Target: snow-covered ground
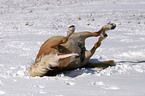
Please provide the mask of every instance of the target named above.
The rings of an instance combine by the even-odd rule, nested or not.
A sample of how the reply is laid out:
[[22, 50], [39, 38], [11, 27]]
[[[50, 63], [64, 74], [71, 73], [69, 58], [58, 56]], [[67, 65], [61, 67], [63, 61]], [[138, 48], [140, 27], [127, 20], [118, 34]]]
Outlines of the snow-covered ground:
[[[0, 0], [0, 96], [145, 96], [145, 29], [145, 0]], [[102, 26], [107, 24], [108, 22], [112, 22], [117, 24], [117, 29], [108, 32], [109, 37], [103, 41], [102, 45], [96, 52], [96, 54], [92, 57], [101, 61], [113, 59], [117, 62], [116, 66], [100, 71], [94, 68], [92, 69], [83, 69], [71, 71], [66, 72], [65, 74], [61, 74], [54, 77], [30, 77], [25, 74], [26, 68], [28, 68], [30, 63], [33, 62], [42, 43], [50, 37], [57, 35], [61, 35], [65, 36], [68, 26], [72, 24], [76, 25], [76, 32], [84, 31], [85, 30], [94, 31], [99, 30]], [[98, 38], [91, 38], [86, 40], [86, 46], [88, 50], [91, 48], [97, 39]]]

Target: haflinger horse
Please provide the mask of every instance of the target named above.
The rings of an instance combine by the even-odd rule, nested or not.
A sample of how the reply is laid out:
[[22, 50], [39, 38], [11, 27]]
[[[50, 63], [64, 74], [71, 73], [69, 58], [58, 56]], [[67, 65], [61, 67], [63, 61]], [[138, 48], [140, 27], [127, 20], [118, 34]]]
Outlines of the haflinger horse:
[[[73, 70], [79, 68], [85, 68], [100, 67], [103, 69], [108, 67], [109, 66], [114, 66], [115, 64], [116, 63], [112, 60], [101, 62], [95, 63], [97, 62], [90, 62], [90, 59], [95, 52], [97, 48], [101, 45], [102, 40], [103, 40], [108, 36], [106, 33], [106, 31], [115, 29], [116, 28], [116, 24], [110, 23], [107, 25], [102, 27], [99, 31], [95, 32], [87, 32], [89, 31], [74, 33], [75, 29], [75, 27], [74, 25], [70, 26], [67, 32], [67, 36], [66, 37], [62, 36], [55, 36], [50, 38], [42, 44], [42, 45], [36, 58], [34, 63], [32, 64], [28, 70], [28, 72], [32, 77], [39, 76], [52, 76], [55, 74], [57, 74], [64, 71]], [[85, 42], [86, 38], [91, 37], [97, 37], [99, 36], [98, 40], [94, 45], [92, 49], [88, 51], [85, 47]]]

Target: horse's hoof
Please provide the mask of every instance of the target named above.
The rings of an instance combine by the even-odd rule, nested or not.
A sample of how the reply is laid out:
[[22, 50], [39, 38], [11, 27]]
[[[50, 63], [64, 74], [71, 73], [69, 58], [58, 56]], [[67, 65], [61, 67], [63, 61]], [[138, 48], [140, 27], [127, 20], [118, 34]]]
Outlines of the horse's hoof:
[[104, 34], [105, 39], [107, 37], [109, 36], [106, 34]]
[[71, 25], [69, 28], [76, 27], [73, 25]]
[[109, 25], [112, 25], [111, 29], [115, 29], [116, 28], [116, 24], [112, 23]]

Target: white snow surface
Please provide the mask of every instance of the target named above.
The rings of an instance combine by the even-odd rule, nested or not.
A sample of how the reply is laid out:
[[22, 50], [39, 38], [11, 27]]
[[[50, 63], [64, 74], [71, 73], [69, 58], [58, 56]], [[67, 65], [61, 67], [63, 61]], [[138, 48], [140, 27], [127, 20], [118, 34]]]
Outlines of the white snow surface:
[[[0, 0], [0, 96], [145, 96], [145, 0]], [[26, 69], [30, 67], [31, 62], [33, 62], [37, 54], [42, 43], [50, 37], [58, 35], [66, 36], [66, 32], [69, 26], [73, 24], [76, 26], [76, 32], [79, 32], [87, 30], [92, 32], [99, 30], [103, 26], [110, 22], [117, 23], [117, 29], [108, 32], [108, 37], [102, 43], [101, 47], [97, 49], [96, 53], [92, 58], [100, 61], [109, 60], [111, 59], [116, 61], [117, 65], [103, 70], [99, 71], [95, 68], [86, 69], [84, 68], [71, 71], [52, 77], [31, 77], [26, 74]], [[90, 38], [86, 40], [86, 46], [89, 51], [93, 45], [97, 40], [99, 38]]]

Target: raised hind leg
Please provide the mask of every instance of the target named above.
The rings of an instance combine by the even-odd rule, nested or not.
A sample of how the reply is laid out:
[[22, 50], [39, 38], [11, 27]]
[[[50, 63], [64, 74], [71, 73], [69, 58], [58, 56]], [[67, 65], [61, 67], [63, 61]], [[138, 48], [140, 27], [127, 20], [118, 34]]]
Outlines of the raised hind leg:
[[[70, 26], [67, 32], [67, 36], [59, 40], [55, 41], [53, 41], [51, 47], [55, 47], [59, 45], [67, 42], [70, 36], [74, 33], [75, 29], [75, 26], [71, 25], [73, 26]], [[55, 43], [54, 44], [54, 42], [55, 42]]]
[[55, 49], [58, 45], [65, 43], [69, 40], [68, 39], [74, 32], [75, 27], [74, 26], [70, 26], [67, 32], [68, 33], [66, 37], [59, 36], [55, 36], [48, 39], [48, 40], [44, 42], [40, 49], [38, 54], [37, 55], [36, 60], [43, 56], [51, 53], [54, 52], [59, 51]]

